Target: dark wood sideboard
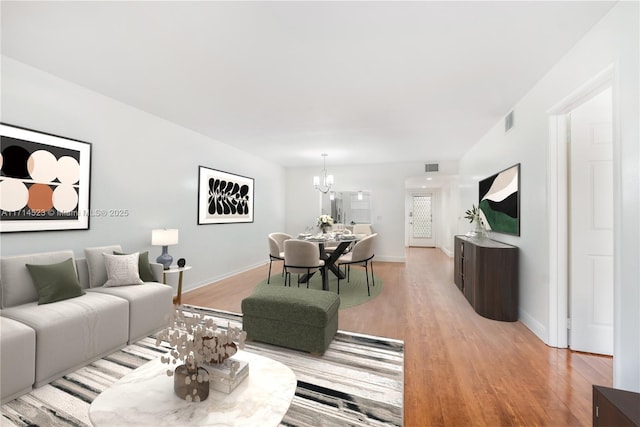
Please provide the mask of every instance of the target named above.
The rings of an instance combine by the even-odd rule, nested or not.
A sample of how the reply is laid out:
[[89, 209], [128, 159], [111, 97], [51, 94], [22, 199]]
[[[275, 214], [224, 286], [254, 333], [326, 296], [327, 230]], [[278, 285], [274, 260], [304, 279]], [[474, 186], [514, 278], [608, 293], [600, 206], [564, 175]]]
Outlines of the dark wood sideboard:
[[615, 427], [640, 426], [640, 394], [635, 392], [628, 391], [601, 386], [593, 385], [593, 426], [608, 426]]
[[518, 248], [513, 246], [486, 238], [481, 239], [464, 236], [455, 236], [454, 258], [455, 262], [454, 271], [454, 282], [477, 313], [486, 318], [503, 321], [518, 321], [518, 293], [519, 287]]

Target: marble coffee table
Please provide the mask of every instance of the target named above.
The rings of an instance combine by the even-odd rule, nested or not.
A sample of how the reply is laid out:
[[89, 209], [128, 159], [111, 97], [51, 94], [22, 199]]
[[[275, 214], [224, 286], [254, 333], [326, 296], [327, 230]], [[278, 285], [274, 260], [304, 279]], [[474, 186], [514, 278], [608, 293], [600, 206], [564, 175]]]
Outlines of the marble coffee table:
[[277, 426], [290, 406], [296, 387], [296, 379], [293, 371], [281, 363], [261, 356], [240, 350], [233, 358], [249, 361], [249, 376], [228, 395], [211, 388], [209, 396], [205, 401], [197, 403], [186, 402], [175, 395], [173, 389], [173, 377], [166, 376], [166, 371], [169, 365], [161, 363], [159, 359], [151, 361], [128, 374], [98, 396], [91, 404], [89, 413], [91, 421], [95, 427], [129, 426], [260, 426]]

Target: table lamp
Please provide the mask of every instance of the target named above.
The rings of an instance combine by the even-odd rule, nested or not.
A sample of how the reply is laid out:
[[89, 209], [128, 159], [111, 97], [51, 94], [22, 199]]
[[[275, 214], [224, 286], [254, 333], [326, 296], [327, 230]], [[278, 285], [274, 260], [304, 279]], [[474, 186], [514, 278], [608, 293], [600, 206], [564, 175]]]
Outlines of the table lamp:
[[168, 253], [168, 246], [178, 244], [178, 229], [152, 229], [152, 246], [162, 246], [162, 254], [155, 260], [159, 263], [162, 264], [165, 270], [168, 270], [174, 258]]

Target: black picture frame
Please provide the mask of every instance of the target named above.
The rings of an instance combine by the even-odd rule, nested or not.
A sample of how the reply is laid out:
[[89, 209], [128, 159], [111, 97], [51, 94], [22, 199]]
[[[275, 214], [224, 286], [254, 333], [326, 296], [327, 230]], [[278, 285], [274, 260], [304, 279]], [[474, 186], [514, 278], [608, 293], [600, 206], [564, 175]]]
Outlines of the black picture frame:
[[87, 142], [0, 122], [0, 232], [62, 231], [67, 230], [89, 230], [90, 224], [91, 156], [92, 144]]
[[484, 179], [479, 181], [479, 206], [484, 224], [488, 231], [505, 234], [520, 236], [520, 199], [521, 195], [520, 182], [521, 165], [518, 163]]
[[254, 178], [247, 177], [202, 166], [199, 166], [198, 189], [198, 225], [211, 224], [246, 223], [252, 223], [254, 219]]

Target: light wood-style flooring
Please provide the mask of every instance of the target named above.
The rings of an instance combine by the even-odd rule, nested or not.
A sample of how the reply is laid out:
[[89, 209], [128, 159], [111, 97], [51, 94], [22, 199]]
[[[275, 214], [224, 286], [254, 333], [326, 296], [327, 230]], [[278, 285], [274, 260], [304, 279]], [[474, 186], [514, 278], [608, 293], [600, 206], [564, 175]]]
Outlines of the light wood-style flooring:
[[[405, 404], [404, 421], [406, 426], [556, 426], [591, 425], [592, 384], [612, 386], [612, 359], [548, 347], [520, 322], [502, 322], [486, 319], [476, 314], [453, 283], [453, 261], [438, 249], [424, 248], [408, 248], [406, 264], [375, 262], [375, 275], [385, 283], [382, 293], [370, 303], [339, 311], [339, 329], [400, 339], [405, 341]], [[252, 292], [254, 285], [267, 276], [267, 265], [184, 294], [182, 303], [240, 312], [241, 300]], [[274, 264], [274, 274], [279, 274], [280, 265]]]

